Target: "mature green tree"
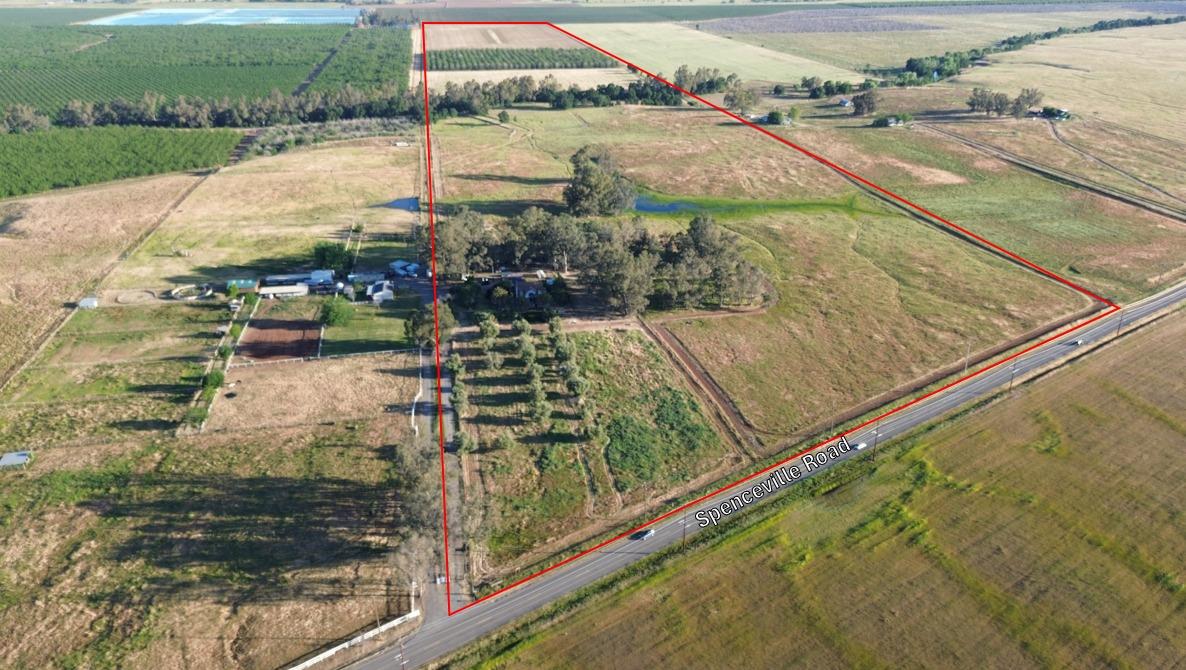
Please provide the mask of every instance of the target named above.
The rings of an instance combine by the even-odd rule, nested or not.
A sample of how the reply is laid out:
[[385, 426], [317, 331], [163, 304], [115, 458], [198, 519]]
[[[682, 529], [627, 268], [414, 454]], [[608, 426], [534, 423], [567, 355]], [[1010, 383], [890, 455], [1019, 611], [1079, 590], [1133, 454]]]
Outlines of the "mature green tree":
[[478, 324], [480, 336], [483, 340], [492, 341], [496, 339], [499, 333], [499, 327], [495, 318], [490, 313], [484, 313], [480, 319]]
[[[489, 256], [489, 244], [491, 236], [481, 215], [464, 206], [455, 213], [436, 222], [436, 250], [438, 265], [438, 272], [446, 276], [459, 276], [492, 266]], [[427, 248], [421, 251], [427, 257], [430, 252]], [[431, 242], [426, 238], [423, 242], [427, 246]]]
[[618, 169], [610, 154], [602, 147], [594, 145], [584, 147], [571, 157], [573, 176], [564, 193], [565, 200], [571, 213], [578, 216], [619, 214], [634, 205], [635, 187]]
[[1020, 93], [1012, 102], [1010, 106], [1010, 114], [1017, 118], [1021, 118], [1025, 116], [1031, 108], [1040, 105], [1044, 96], [1040, 90], [1035, 88], [1023, 88]]
[[22, 104], [9, 106], [0, 120], [0, 131], [11, 133], [26, 133], [47, 129], [50, 124], [49, 118], [31, 106]]
[[[435, 347], [436, 337], [436, 324], [431, 304], [423, 304], [418, 309], [414, 310], [405, 324], [405, 334], [407, 338], [418, 346], [430, 348]], [[448, 303], [438, 302], [437, 313], [440, 329], [440, 340], [443, 342], [451, 339], [453, 332], [457, 325], [457, 321]]]
[[729, 88], [726, 92], [723, 99], [725, 107], [736, 110], [742, 114], [746, 114], [756, 106], [759, 100], [759, 96], [757, 92], [744, 86], [739, 81]]
[[609, 247], [602, 250], [595, 262], [590, 284], [596, 293], [612, 308], [624, 314], [634, 314], [642, 311], [647, 306], [647, 297], [651, 292], [653, 285], [653, 275], [659, 260], [656, 255], [646, 252], [636, 256], [623, 248]]
[[851, 99], [854, 115], [861, 116], [867, 115], [876, 112], [880, 101], [880, 96], [876, 89], [871, 89], [855, 96]]
[[341, 275], [348, 273], [353, 265], [353, 257], [344, 244], [325, 241], [316, 243], [313, 250], [314, 264], [318, 269], [329, 269]]
[[320, 319], [323, 324], [327, 326], [347, 326], [354, 316], [354, 307], [346, 300], [338, 295], [328, 299], [322, 304], [320, 312]]

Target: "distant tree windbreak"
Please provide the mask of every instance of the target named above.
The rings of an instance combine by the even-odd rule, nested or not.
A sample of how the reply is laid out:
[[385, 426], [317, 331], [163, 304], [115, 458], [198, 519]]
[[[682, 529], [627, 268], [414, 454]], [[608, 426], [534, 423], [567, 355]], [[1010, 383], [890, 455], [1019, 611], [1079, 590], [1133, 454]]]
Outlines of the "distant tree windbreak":
[[455, 49], [435, 50], [430, 48], [428, 55], [428, 65], [431, 70], [503, 70], [538, 69], [605, 68], [619, 66], [618, 62], [591, 49], [579, 48], [563, 49], [547, 48], [495, 49]]
[[64, 187], [78, 186], [113, 180], [183, 170], [205, 168], [225, 164], [242, 134], [229, 130], [184, 131], [168, 129], [129, 127], [105, 127], [89, 129], [55, 129], [38, 132], [0, 135], [0, 198]]

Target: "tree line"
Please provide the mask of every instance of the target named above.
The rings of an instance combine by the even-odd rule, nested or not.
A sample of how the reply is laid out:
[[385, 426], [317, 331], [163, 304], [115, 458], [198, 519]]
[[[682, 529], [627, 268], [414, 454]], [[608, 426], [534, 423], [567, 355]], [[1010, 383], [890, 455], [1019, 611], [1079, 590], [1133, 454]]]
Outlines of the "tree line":
[[987, 115], [1003, 116], [1007, 113], [1017, 118], [1024, 117], [1032, 107], [1039, 105], [1043, 98], [1043, 93], [1035, 88], [1024, 88], [1015, 98], [1011, 98], [1007, 94], [983, 88], [974, 88], [967, 102], [972, 112], [983, 112]]
[[[0, 131], [7, 133], [31, 132], [48, 128], [52, 125], [77, 128], [99, 126], [145, 126], [178, 128], [243, 127], [262, 127], [370, 118], [392, 118], [408, 116], [418, 121], [423, 119], [424, 103], [420, 94], [401, 91], [394, 84], [366, 90], [355, 89], [348, 84], [339, 89], [330, 91], [310, 90], [294, 96], [275, 90], [267, 97], [254, 99], [240, 98], [205, 99], [182, 96], [174, 99], [148, 91], [138, 102], [119, 98], [105, 102], [71, 101], [51, 117], [28, 105], [12, 105], [0, 113]], [[668, 106], [682, 105], [682, 94], [663, 83], [647, 78], [626, 85], [606, 84], [589, 88], [563, 87], [550, 75], [539, 81], [529, 76], [514, 77], [498, 82], [449, 83], [443, 92], [431, 92], [429, 102], [433, 119], [487, 114], [492, 107], [528, 102], [545, 103], [557, 109], [585, 106], [606, 106], [616, 103]]]
[[1150, 17], [1135, 19], [1124, 19], [1102, 20], [1091, 25], [1074, 28], [1061, 27], [1055, 30], [1010, 36], [991, 46], [955, 52], [948, 52], [941, 56], [914, 57], [907, 60], [895, 83], [900, 86], [918, 85], [957, 75], [975, 62], [993, 54], [1017, 50], [1034, 43], [1065, 35], [1094, 32], [1124, 28], [1173, 24], [1186, 21], [1186, 16], [1175, 16], [1161, 19]]

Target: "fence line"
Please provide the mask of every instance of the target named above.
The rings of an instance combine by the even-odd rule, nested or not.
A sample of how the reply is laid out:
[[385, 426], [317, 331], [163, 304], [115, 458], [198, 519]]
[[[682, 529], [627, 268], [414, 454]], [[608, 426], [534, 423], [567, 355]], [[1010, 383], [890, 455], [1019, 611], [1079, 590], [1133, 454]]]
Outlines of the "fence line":
[[236, 368], [247, 368], [259, 366], [304, 362], [312, 362], [320, 360], [329, 360], [355, 357], [374, 356], [402, 353], [410, 353], [418, 350], [414, 348], [405, 348], [373, 351], [299, 357], [264, 361], [256, 361], [240, 363], [229, 365], [227, 369]]
[[307, 670], [337, 654], [372, 638], [397, 626], [419, 617], [421, 613], [417, 608], [409, 612], [335, 646], [300, 663], [291, 666], [286, 670]]

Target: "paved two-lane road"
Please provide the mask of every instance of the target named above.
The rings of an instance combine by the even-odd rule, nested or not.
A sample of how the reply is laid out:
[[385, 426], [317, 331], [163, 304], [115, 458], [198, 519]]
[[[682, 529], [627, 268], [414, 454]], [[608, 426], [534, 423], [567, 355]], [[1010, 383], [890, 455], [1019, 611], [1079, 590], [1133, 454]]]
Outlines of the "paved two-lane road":
[[[645, 540], [622, 539], [494, 598], [483, 602], [452, 616], [428, 621], [401, 645], [393, 646], [351, 666], [357, 670], [399, 669], [420, 667], [446, 655], [493, 631], [652, 554], [676, 543], [698, 531], [696, 512], [720, 507], [722, 503], [763, 478], [733, 488], [652, 526], [656, 534]], [[884, 442], [941, 416], [973, 399], [987, 396], [1011, 380], [1050, 365], [1066, 357], [1078, 348], [1106, 338], [1117, 330], [1122, 320], [1125, 325], [1186, 301], [1186, 282], [1101, 319], [1064, 338], [1046, 344], [1002, 365], [924, 400], [877, 423], [847, 435], [850, 444]], [[854, 449], [839, 459], [830, 461], [825, 468], [859, 454]]]

